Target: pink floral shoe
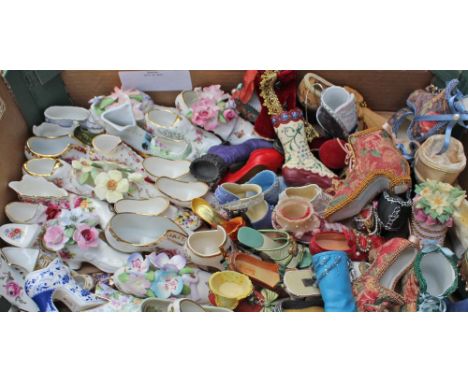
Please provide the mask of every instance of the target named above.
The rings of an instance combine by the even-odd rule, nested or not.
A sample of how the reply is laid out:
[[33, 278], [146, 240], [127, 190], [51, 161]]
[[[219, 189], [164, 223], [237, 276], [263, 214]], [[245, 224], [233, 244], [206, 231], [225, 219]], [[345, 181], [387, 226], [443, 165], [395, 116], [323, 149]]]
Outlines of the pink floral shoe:
[[208, 131], [213, 132], [224, 140], [234, 144], [239, 144], [249, 139], [255, 138], [259, 138], [254, 131], [253, 125], [247, 121], [238, 116], [236, 109], [236, 104], [230, 95], [224, 92], [219, 85], [213, 85], [203, 88], [196, 88], [192, 91], [184, 91], [178, 95], [175, 102], [178, 110], [189, 119], [193, 124], [201, 127]]

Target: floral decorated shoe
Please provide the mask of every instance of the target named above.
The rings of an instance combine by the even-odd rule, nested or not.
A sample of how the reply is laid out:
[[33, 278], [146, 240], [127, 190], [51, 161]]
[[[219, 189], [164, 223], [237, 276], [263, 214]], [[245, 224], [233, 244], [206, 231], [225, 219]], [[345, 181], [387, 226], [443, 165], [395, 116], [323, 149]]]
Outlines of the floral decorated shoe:
[[232, 312], [232, 310], [225, 308], [209, 305], [201, 305], [192, 300], [186, 298], [180, 299], [168, 300], [170, 299], [148, 298], [144, 300], [144, 301], [141, 307], [141, 312], [191, 312], [189, 313], [198, 312]]
[[411, 185], [411, 181], [409, 164], [401, 155], [395, 147], [389, 134], [384, 129], [368, 129], [351, 135], [346, 146], [349, 153], [348, 167], [345, 180], [336, 180], [330, 191], [334, 196], [324, 214], [325, 218], [332, 222], [343, 220], [358, 214], [365, 206], [371, 200], [381, 192], [389, 189], [398, 194], [405, 192]]
[[120, 291], [140, 298], [153, 297], [167, 299], [173, 297], [184, 296], [188, 297], [197, 302], [203, 304], [208, 302], [208, 283], [209, 273], [195, 269], [186, 266], [187, 262], [184, 256], [180, 255], [173, 255], [171, 258], [167, 253], [151, 254], [144, 259], [142, 255], [136, 253], [129, 256], [127, 265], [114, 273], [113, 280], [116, 286]]
[[434, 245], [425, 245], [419, 253], [414, 263], [414, 271], [420, 289], [418, 299], [418, 311], [433, 312], [442, 311], [446, 311], [446, 305], [444, 301], [449, 295], [455, 292], [458, 286], [459, 272], [456, 263], [454, 254], [450, 249]]
[[187, 141], [191, 146], [193, 151], [191, 159], [200, 157], [208, 152], [209, 148], [218, 145], [222, 143], [221, 139], [214, 134], [200, 127], [195, 126], [185, 117], [177, 112], [176, 108], [169, 108], [157, 106], [147, 113], [145, 117], [147, 127], [146, 128], [153, 136], [157, 132], [166, 131], [172, 138]]
[[33, 247], [36, 243], [41, 231], [41, 226], [38, 224], [22, 224], [11, 223], [0, 226], [0, 239], [9, 244], [15, 246], [23, 248], [28, 248]]
[[109, 302], [94, 308], [90, 309], [85, 312], [137, 312], [141, 311], [142, 303], [143, 305], [144, 300], [127, 294], [122, 293], [107, 285], [103, 283], [98, 283], [95, 288], [94, 294], [100, 298]]
[[86, 156], [86, 149], [81, 142], [74, 138], [69, 136], [51, 137], [41, 137], [33, 136], [28, 139], [25, 146], [25, 156], [27, 159], [38, 158], [60, 158], [66, 161], [76, 160]]
[[434, 241], [441, 245], [443, 245], [448, 227], [453, 226], [453, 215], [456, 209], [459, 208], [465, 196], [465, 192], [458, 187], [454, 187], [449, 184], [431, 180], [420, 184], [415, 187], [416, 196], [413, 200], [413, 214], [411, 224], [411, 233], [420, 241]]
[[86, 124], [87, 121], [90, 116], [89, 111], [83, 108], [74, 106], [52, 106], [47, 108], [44, 112], [45, 120], [49, 123], [53, 123], [59, 125], [63, 127], [71, 127], [82, 124]]
[[193, 124], [218, 135], [225, 141], [235, 144], [239, 144], [245, 141], [256, 137], [252, 124], [238, 116], [236, 109], [236, 104], [230, 95], [222, 91], [220, 85], [214, 85], [204, 88], [196, 88], [192, 91], [184, 91], [177, 96], [175, 103], [178, 110], [189, 119]]
[[4, 297], [9, 303], [21, 310], [35, 312], [39, 310], [35, 302], [26, 294], [24, 286], [25, 280], [25, 270], [18, 267], [9, 261], [7, 259], [3, 253], [3, 251], [0, 251], [0, 296]]
[[11, 189], [17, 193], [19, 199], [24, 202], [31, 203], [37, 203], [51, 201], [56, 201], [65, 200], [69, 195], [67, 191], [57, 186], [53, 183], [48, 181], [42, 177], [35, 177], [25, 173], [20, 181], [13, 181], [7, 184]]
[[5, 214], [9, 220], [13, 223], [28, 224], [41, 223], [45, 221], [46, 217], [45, 213], [46, 207], [40, 204], [33, 203], [19, 202], [10, 202], [5, 207]]
[[101, 299], [79, 286], [77, 282], [72, 277], [70, 271], [58, 257], [49, 264], [46, 268], [29, 273], [26, 277], [25, 282], [25, 289], [26, 293], [37, 305], [40, 312], [59, 312], [54, 302], [58, 300], [66, 305], [72, 312], [87, 310], [103, 304], [105, 300]]
[[403, 296], [396, 291], [397, 283], [401, 280], [405, 273], [411, 269], [416, 258], [418, 250], [414, 244], [403, 238], [395, 238], [388, 241], [376, 250], [376, 254], [375, 259], [367, 271], [353, 282], [353, 293], [356, 299], [357, 305], [359, 311], [388, 311], [399, 310], [406, 302]]
[[298, 108], [272, 116], [272, 122], [276, 133], [282, 145], [285, 155], [285, 161], [282, 171], [283, 178], [288, 186], [303, 186], [312, 183], [316, 184], [325, 189], [331, 187], [333, 180], [337, 180], [337, 176], [327, 168], [312, 154], [307, 143], [304, 123], [302, 113]]

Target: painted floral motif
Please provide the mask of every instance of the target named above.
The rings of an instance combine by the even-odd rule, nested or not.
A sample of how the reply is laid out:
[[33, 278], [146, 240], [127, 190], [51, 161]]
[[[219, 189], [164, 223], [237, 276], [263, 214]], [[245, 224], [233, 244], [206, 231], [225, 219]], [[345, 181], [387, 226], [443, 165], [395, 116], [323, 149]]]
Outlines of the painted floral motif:
[[102, 305], [88, 311], [95, 312], [136, 312], [140, 311], [140, 307], [143, 301], [142, 299], [133, 297], [133, 296], [126, 294], [120, 292], [103, 283], [97, 283], [95, 290], [95, 295], [108, 300], [108, 303]]
[[[3, 291], [0, 295], [4, 296], [11, 302], [15, 303], [28, 304], [23, 300], [24, 294], [24, 289], [19, 283], [15, 281], [11, 272], [7, 271], [0, 274], [0, 286]], [[0, 258], [0, 265], [2, 260]]]
[[395, 238], [388, 241], [379, 248], [375, 260], [365, 273], [353, 282], [352, 286], [358, 310], [366, 312], [373, 311], [390, 311], [399, 309], [405, 302], [404, 297], [392, 290], [382, 287], [379, 282], [382, 275], [396, 259], [400, 253], [412, 244], [407, 240], [400, 238]]
[[155, 278], [151, 285], [151, 290], [157, 298], [168, 298], [172, 296], [178, 296], [182, 292], [184, 285], [182, 277], [176, 272], [168, 271], [156, 271], [155, 274]]
[[18, 227], [14, 227], [16, 228], [9, 228], [5, 229], [5, 233], [8, 238], [12, 240], [18, 241], [22, 238], [24, 233], [22, 229]]

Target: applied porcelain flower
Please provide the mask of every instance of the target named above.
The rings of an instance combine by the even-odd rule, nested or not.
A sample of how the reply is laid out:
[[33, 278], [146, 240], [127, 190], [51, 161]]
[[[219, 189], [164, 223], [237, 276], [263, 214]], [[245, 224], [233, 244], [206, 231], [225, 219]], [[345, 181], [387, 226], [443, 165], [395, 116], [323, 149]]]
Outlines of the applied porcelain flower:
[[149, 268], [149, 262], [145, 259], [143, 258], [142, 254], [138, 253], [132, 253], [127, 260], [128, 267], [133, 270], [141, 272], [147, 272]]
[[225, 109], [223, 113], [223, 115], [227, 122], [229, 122], [237, 117], [237, 113], [232, 109]]
[[64, 230], [61, 226], [57, 225], [53, 225], [48, 227], [45, 232], [43, 239], [45, 246], [49, 249], [54, 251], [58, 251], [62, 249], [65, 245], [68, 240], [68, 238], [65, 234]]
[[129, 184], [128, 180], [122, 177], [122, 173], [117, 170], [112, 170], [108, 172], [103, 172], [96, 176], [95, 181], [95, 185], [94, 191], [97, 197], [102, 200], [106, 200], [110, 203], [114, 203], [122, 199], [124, 194], [128, 192], [129, 188]]
[[75, 240], [79, 248], [85, 250], [85, 249], [97, 247], [99, 243], [99, 234], [98, 230], [85, 224], [78, 224], [73, 235], [73, 240]]
[[162, 271], [156, 271], [155, 274], [155, 279], [151, 285], [151, 289], [155, 295], [159, 298], [168, 298], [172, 296], [177, 296], [182, 292], [184, 284], [182, 277], [177, 275], [177, 273], [169, 271], [170, 272]]
[[91, 172], [93, 168], [92, 166], [92, 162], [89, 161], [85, 159], [81, 159], [79, 160], [73, 160], [72, 163], [72, 167], [75, 169], [85, 173], [90, 172]]
[[204, 87], [203, 90], [199, 93], [202, 98], [208, 98], [214, 100], [215, 102], [216, 103], [222, 99], [225, 94], [220, 85], [210, 85], [212, 86]]
[[217, 125], [217, 120], [218, 108], [214, 100], [206, 98], [201, 98], [192, 104], [192, 114], [191, 119], [194, 124], [204, 127], [207, 130], [211, 131], [215, 129]]
[[138, 172], [137, 172], [135, 173], [130, 173], [127, 178], [129, 182], [136, 183], [142, 183], [144, 179], [144, 175]]
[[155, 268], [160, 269], [166, 271], [172, 271], [177, 272], [184, 268], [187, 262], [185, 257], [180, 255], [175, 255], [170, 258], [166, 253], [163, 252], [158, 254], [153, 253], [148, 256], [149, 259]]
[[70, 210], [63, 210], [60, 215], [58, 220], [62, 226], [73, 226], [77, 224], [83, 223], [87, 223], [89, 225], [95, 225], [99, 220], [97, 216], [88, 212], [81, 208], [77, 207]]
[[449, 203], [447, 199], [447, 196], [437, 191], [437, 192], [434, 193], [426, 197], [427, 200], [431, 206], [431, 209], [435, 211], [436, 213], [440, 215], [444, 213], [444, 208], [449, 207]]

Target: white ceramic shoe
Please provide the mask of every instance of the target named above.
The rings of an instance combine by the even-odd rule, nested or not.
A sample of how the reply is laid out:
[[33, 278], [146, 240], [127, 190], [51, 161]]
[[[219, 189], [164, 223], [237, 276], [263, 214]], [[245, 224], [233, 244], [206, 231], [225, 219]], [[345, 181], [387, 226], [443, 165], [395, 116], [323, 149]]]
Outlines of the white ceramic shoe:
[[45, 212], [47, 208], [43, 205], [35, 203], [15, 202], [10, 202], [5, 207], [5, 214], [9, 220], [13, 223], [30, 224], [39, 223], [43, 223], [46, 219]]
[[53, 138], [72, 135], [74, 131], [79, 125], [76, 121], [71, 127], [65, 127], [52, 123], [44, 122], [39, 125], [34, 125], [32, 129], [34, 136]]
[[139, 215], [131, 213], [122, 213], [113, 216], [105, 230], [105, 236], [107, 241], [111, 246], [119, 251], [128, 253], [139, 252], [151, 252], [157, 248], [171, 250], [180, 250], [184, 244], [187, 238], [185, 231], [171, 220], [165, 217]]
[[44, 111], [44, 115], [47, 122], [57, 124], [64, 127], [72, 127], [77, 121], [80, 125], [86, 122], [90, 116], [90, 112], [86, 109], [80, 107], [72, 106], [51, 106]]
[[12, 181], [7, 185], [18, 194], [19, 199], [25, 202], [37, 203], [44, 202], [62, 200], [66, 199], [69, 195], [67, 191], [57, 186], [53, 183], [48, 181], [42, 177], [35, 177], [28, 174], [24, 174], [21, 181]]
[[146, 298], [143, 302], [141, 306], [141, 312], [232, 312], [232, 310], [225, 308], [209, 305], [201, 305], [192, 300], [186, 298], [180, 299], [171, 300], [167, 299], [151, 298]]
[[7, 260], [4, 254], [0, 250], [0, 296], [4, 297], [9, 303], [21, 310], [33, 312], [37, 312], [38, 308], [34, 301], [25, 293], [25, 271]]
[[164, 177], [160, 177], [156, 182], [157, 189], [175, 205], [182, 207], [190, 208], [193, 199], [204, 197], [208, 193], [209, 189], [208, 185], [202, 182], [184, 182]]
[[193, 153], [192, 154], [191, 159], [197, 158], [207, 153], [210, 147], [221, 144], [222, 142], [216, 135], [193, 125], [187, 118], [177, 112], [177, 109], [173, 108], [167, 108], [159, 106], [158, 105], [145, 116], [148, 131], [150, 131], [154, 136], [158, 131], [165, 130], [174, 134], [172, 138], [176, 139], [183, 140], [191, 144]]
[[28, 248], [8, 247], [4, 247], [0, 249], [6, 260], [9, 264], [13, 264], [19, 267], [27, 273], [33, 272], [37, 262], [40, 254], [40, 250], [36, 248]]
[[75, 160], [86, 156], [86, 149], [82, 143], [76, 139], [69, 136], [50, 137], [32, 136], [27, 140], [24, 151], [27, 159], [31, 159], [36, 157], [41, 158], [61, 158], [68, 161]]
[[155, 180], [161, 177], [165, 177], [178, 180], [185, 181], [197, 181], [190, 173], [190, 161], [184, 160], [171, 160], [158, 157], [147, 157], [143, 162], [143, 167], [146, 172], [151, 178]]
[[36, 242], [41, 231], [41, 226], [38, 224], [22, 224], [11, 223], [0, 226], [0, 239], [11, 245], [18, 247], [24, 248], [33, 247]]

